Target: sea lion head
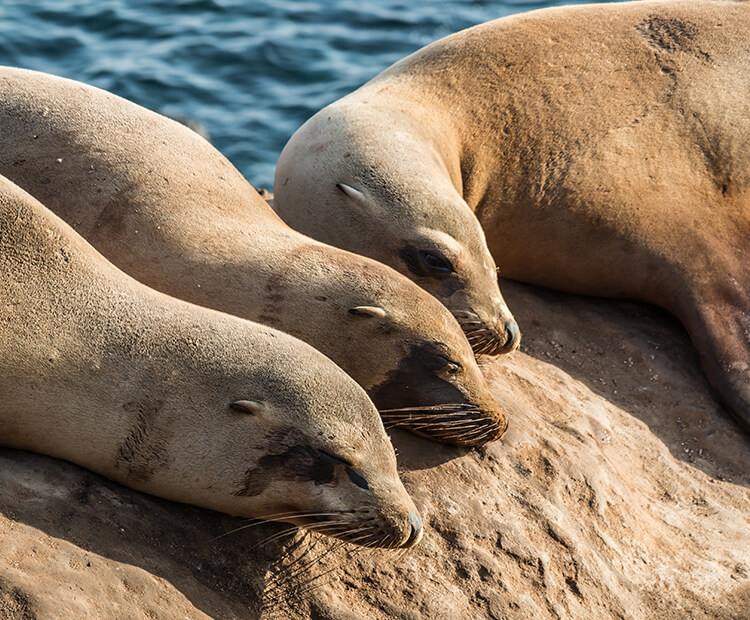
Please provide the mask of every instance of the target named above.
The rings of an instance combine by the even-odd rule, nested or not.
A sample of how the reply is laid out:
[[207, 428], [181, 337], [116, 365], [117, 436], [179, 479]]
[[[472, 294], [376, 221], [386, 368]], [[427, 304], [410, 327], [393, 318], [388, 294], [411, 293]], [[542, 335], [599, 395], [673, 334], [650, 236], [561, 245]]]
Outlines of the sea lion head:
[[383, 127], [376, 113], [362, 105], [350, 114], [345, 99], [318, 113], [297, 131], [282, 152], [277, 167], [274, 208], [290, 226], [321, 241], [373, 258], [394, 268], [413, 280], [448, 307], [464, 329], [475, 353], [492, 355], [514, 351], [520, 342], [520, 331], [499, 290], [496, 267], [479, 222], [456, 188], [439, 149], [427, 141], [421, 142], [414, 126], [402, 131], [395, 116], [393, 126]]
[[[421, 520], [398, 476], [395, 454], [377, 411], [363, 389], [341, 369], [314, 348], [283, 332], [166, 296], [135, 281], [110, 264], [67, 225], [24, 191], [0, 176], [0, 279], [9, 284], [4, 291], [9, 303], [0, 308], [0, 380], [2, 445], [41, 452], [76, 463], [133, 488], [169, 499], [245, 517], [286, 521], [357, 544], [390, 547], [412, 546], [421, 538]], [[39, 402], [56, 402], [55, 408], [40, 408]], [[40, 345], [39, 333], [48, 335]]]
[[[387, 425], [401, 426], [433, 439], [458, 445], [477, 446], [500, 437], [508, 426], [504, 409], [492, 395], [460, 326], [445, 306], [410, 280], [392, 269], [370, 259], [311, 241], [298, 246], [286, 256], [284, 276], [274, 282], [276, 295], [285, 295], [284, 324], [291, 333], [320, 330], [320, 337], [315, 339], [316, 347], [347, 371], [367, 392], [382, 414]], [[307, 291], [307, 301], [299, 299], [300, 291]], [[310, 323], [322, 318], [323, 322], [316, 327]]]
[[[257, 351], [258, 362], [251, 362], [252, 353], [237, 351], [238, 341], [224, 344], [219, 371], [221, 393], [232, 397], [225, 402], [216, 402], [211, 412], [213, 429], [204, 438], [208, 471], [217, 471], [216, 462], [221, 463], [219, 480], [204, 480], [204, 484], [224, 492], [224, 511], [236, 515], [288, 522], [356, 544], [394, 548], [412, 546], [420, 540], [423, 531], [419, 514], [399, 479], [394, 451], [377, 411], [363, 389], [332, 363], [308, 345], [269, 329], [264, 338], [256, 337], [251, 351]], [[206, 378], [198, 390], [214, 396], [218, 390]]]

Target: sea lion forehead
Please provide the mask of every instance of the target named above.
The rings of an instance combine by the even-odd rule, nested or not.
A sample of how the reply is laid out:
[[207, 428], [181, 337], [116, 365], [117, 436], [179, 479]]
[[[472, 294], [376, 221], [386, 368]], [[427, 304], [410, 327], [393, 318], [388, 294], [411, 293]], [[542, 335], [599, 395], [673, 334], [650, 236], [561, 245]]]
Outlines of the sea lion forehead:
[[[336, 296], [336, 300], [346, 304], [347, 311], [356, 306], [382, 306], [387, 303], [397, 306], [408, 304], [410, 299], [422, 295], [422, 290], [392, 268], [371, 258], [312, 241], [302, 244], [287, 253], [287, 267], [283, 273], [279, 273], [274, 281], [275, 285], [284, 286], [298, 284], [308, 284], [317, 277], [319, 286], [325, 286], [325, 290]], [[328, 299], [323, 288], [319, 291], [327, 302]], [[406, 298], [398, 296], [407, 294]]]

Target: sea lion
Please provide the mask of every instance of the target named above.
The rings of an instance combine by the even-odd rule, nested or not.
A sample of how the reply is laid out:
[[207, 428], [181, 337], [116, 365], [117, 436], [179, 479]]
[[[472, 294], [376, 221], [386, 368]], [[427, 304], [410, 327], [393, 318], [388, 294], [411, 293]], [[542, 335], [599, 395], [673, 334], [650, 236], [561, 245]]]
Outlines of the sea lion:
[[415, 545], [422, 533], [418, 513], [398, 478], [394, 453], [377, 411], [360, 386], [314, 348], [282, 332], [169, 297], [140, 284], [111, 265], [67, 225], [20, 188], [0, 176], [0, 441], [4, 446], [29, 450], [74, 462], [132, 488], [155, 495], [240, 516], [286, 521], [355, 543], [399, 547]]
[[636, 2], [551, 8], [497, 20], [448, 36], [401, 61], [358, 90], [319, 112], [296, 133], [280, 156], [275, 183], [275, 208], [290, 225], [318, 239], [360, 251], [408, 273], [404, 241], [420, 249], [423, 229], [460, 248], [462, 261], [456, 269], [468, 289], [479, 290], [493, 273], [480, 231], [470, 222], [473, 211], [483, 227], [489, 248], [505, 277], [574, 293], [641, 300], [666, 308], [685, 325], [699, 353], [708, 379], [745, 430], [750, 430], [750, 76], [750, 2], [685, 0], [672, 2]]
[[478, 445], [501, 436], [507, 425], [506, 414], [490, 392], [459, 326], [443, 306], [404, 276], [372, 260], [326, 246], [292, 230], [281, 221], [240, 174], [216, 149], [184, 126], [94, 87], [36, 72], [5, 68], [0, 69], [0, 129], [6, 146], [0, 154], [0, 172], [29, 192], [70, 224], [113, 263], [138, 280], [169, 295], [273, 326], [312, 344], [350, 374], [387, 413], [388, 422], [410, 428], [423, 435], [461, 445]]

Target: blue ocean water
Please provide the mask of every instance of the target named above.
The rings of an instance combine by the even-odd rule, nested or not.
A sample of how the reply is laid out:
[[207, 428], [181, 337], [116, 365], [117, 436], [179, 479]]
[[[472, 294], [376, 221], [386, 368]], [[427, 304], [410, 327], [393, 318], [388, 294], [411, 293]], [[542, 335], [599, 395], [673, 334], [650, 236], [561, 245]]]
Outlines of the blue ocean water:
[[68, 77], [101, 87], [159, 112], [193, 119], [205, 125], [213, 142], [255, 186], [271, 188], [277, 156], [292, 133], [316, 111], [367, 81], [392, 63], [440, 37], [481, 22], [519, 12], [567, 2], [534, 2], [515, 0], [33, 0], [0, 0], [0, 64], [29, 68]]

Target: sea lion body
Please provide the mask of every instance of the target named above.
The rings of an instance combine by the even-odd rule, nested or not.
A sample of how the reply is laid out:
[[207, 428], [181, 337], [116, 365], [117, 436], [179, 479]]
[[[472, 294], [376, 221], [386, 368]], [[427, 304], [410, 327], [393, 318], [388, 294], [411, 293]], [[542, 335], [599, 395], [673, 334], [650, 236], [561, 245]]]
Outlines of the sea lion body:
[[244, 517], [268, 517], [304, 525], [328, 520], [305, 515], [331, 513], [330, 525], [317, 530], [347, 539], [356, 521], [373, 518], [372, 526], [394, 547], [418, 539], [418, 516], [398, 478], [394, 453], [377, 412], [360, 386], [314, 348], [280, 331], [171, 298], [141, 285], [112, 266], [66, 224], [17, 186], [0, 176], [0, 441], [4, 446], [25, 449], [72, 461], [125, 485], [155, 495]]
[[[476, 214], [501, 273], [506, 277], [575, 293], [642, 300], [667, 308], [684, 323], [698, 349], [706, 373], [723, 401], [746, 429], [750, 429], [750, 125], [750, 2], [681, 0], [572, 6], [536, 11], [483, 24], [440, 40], [398, 63], [355, 92], [318, 113], [290, 141], [280, 159], [275, 186], [275, 208], [290, 225], [321, 240], [348, 247], [359, 245], [362, 252], [406, 271], [393, 247], [396, 236], [377, 209], [400, 221], [400, 238], [424, 226], [460, 240], [467, 207]], [[346, 231], [334, 225], [365, 210], [341, 201], [334, 184], [349, 183], [374, 196], [382, 185], [399, 200], [367, 207], [367, 222]], [[422, 198], [436, 187], [446, 196], [458, 194], [452, 207]], [[361, 230], [366, 230], [388, 254], [373, 252]], [[482, 253], [474, 251], [471, 277], [486, 261]]]
[[[287, 227], [231, 164], [206, 141], [182, 125], [94, 87], [36, 72], [2, 67], [0, 71], [0, 129], [7, 145], [0, 156], [0, 171], [64, 219], [119, 268], [149, 286], [173, 296], [279, 328], [307, 342], [332, 359], [365, 388], [380, 409], [409, 409], [410, 414], [391, 412], [389, 422], [418, 429], [423, 434], [455, 443], [478, 444], [501, 436], [507, 425], [505, 414], [488, 389], [459, 325], [444, 307], [407, 278], [374, 261], [309, 239]], [[457, 417], [470, 421], [463, 436], [439, 423]], [[429, 411], [434, 425], [422, 417], [417, 425], [410, 424], [417, 407]]]

